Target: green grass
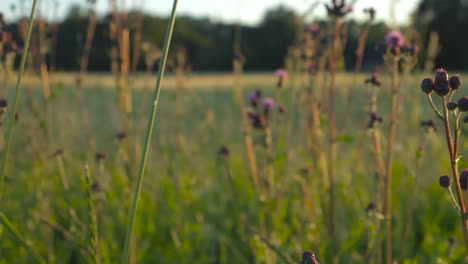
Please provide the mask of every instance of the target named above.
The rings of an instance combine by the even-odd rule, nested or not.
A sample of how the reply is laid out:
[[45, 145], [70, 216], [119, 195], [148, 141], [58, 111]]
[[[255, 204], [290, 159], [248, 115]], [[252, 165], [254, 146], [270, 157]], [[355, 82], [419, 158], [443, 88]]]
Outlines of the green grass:
[[[292, 91], [285, 87], [281, 94], [280, 103], [286, 106], [287, 112], [273, 129], [276, 134], [273, 163], [274, 179], [268, 198], [258, 200], [252, 185], [244, 148], [240, 111], [233, 90], [224, 89], [197, 89], [194, 94], [171, 89], [162, 91], [159, 106], [158, 134], [153, 137], [146, 175], [134, 229], [137, 263], [283, 263], [268, 244], [292, 260], [299, 261], [302, 250], [313, 249], [321, 263], [330, 263], [327, 250], [328, 239], [320, 203], [324, 187], [320, 185], [321, 175], [314, 168], [308, 176], [299, 172], [305, 167], [318, 168], [318, 163], [311, 156], [307, 148], [306, 120], [309, 114], [304, 100], [291, 105]], [[129, 179], [125, 167], [128, 160], [124, 147], [114, 135], [122, 129], [115, 90], [91, 86], [85, 90], [85, 101], [89, 108], [96, 150], [85, 152], [84, 129], [78, 104], [72, 87], [55, 87], [52, 102], [52, 122], [46, 124], [36, 119], [27, 106], [27, 96], [23, 95], [19, 107], [20, 118], [16, 125], [6, 174], [7, 178], [0, 209], [31, 247], [49, 263], [85, 263], [91, 260], [89, 254], [88, 207], [86, 188], [83, 183], [85, 163], [89, 164], [91, 179], [99, 183], [101, 189], [92, 194], [98, 220], [99, 251], [102, 263], [117, 263], [121, 257], [134, 179]], [[404, 256], [408, 263], [438, 263], [442, 260], [461, 264], [464, 250], [460, 221], [445, 190], [438, 186], [438, 177], [449, 172], [449, 164], [441, 132], [429, 135], [420, 169], [415, 166], [418, 150], [426, 133], [418, 124], [423, 119], [435, 118], [419, 87], [420, 76], [407, 76], [401, 89], [402, 106], [397, 131], [394, 166], [393, 201], [395, 258], [402, 235], [407, 205], [416, 187], [418, 191], [412, 229]], [[363, 127], [368, 117], [364, 112], [370, 87], [359, 86], [348, 109], [344, 108], [353, 77], [341, 75], [338, 80], [337, 119], [338, 134], [347, 140], [339, 141], [336, 173], [337, 185], [337, 232], [340, 247], [340, 263], [360, 263], [366, 246], [369, 218], [364, 210], [375, 192], [375, 164], [372, 157], [371, 136]], [[33, 259], [23, 246], [10, 237], [6, 228], [0, 225], [0, 263], [29, 263]], [[142, 147], [147, 114], [140, 111], [140, 107], [150, 96], [140, 90], [133, 93], [133, 125], [131, 135], [139, 154]], [[389, 112], [388, 91], [389, 77], [382, 77], [384, 85], [379, 96], [379, 108], [383, 117], [382, 131], [386, 132]], [[227, 146], [230, 151], [228, 162], [239, 198], [233, 202], [228, 175], [217, 153], [221, 146]], [[63, 149], [64, 170], [70, 186], [70, 190], [64, 190], [57, 161], [52, 154], [59, 148]], [[261, 89], [266, 95], [275, 96], [274, 86], [246, 86], [246, 91]], [[365, 135], [362, 158], [355, 159], [359, 135]], [[447, 256], [449, 236], [457, 237], [452, 257]], [[261, 144], [256, 143], [259, 167], [268, 160], [263, 157]], [[308, 191], [314, 219], [303, 198], [304, 186]], [[106, 159], [100, 163], [94, 162], [94, 151], [106, 153]], [[36, 89], [35, 100], [42, 120], [40, 89]], [[460, 154], [466, 153], [467, 141], [461, 141]], [[260, 133], [253, 131], [254, 142], [261, 142]], [[213, 119], [205, 118], [207, 110], [213, 114]], [[420, 177], [419, 185], [415, 186], [414, 176]], [[462, 159], [461, 167], [468, 166], [467, 160]], [[357, 80], [360, 84], [364, 81], [360, 75]], [[462, 88], [457, 97], [466, 93]], [[69, 211], [73, 207], [77, 217]], [[196, 103], [195, 96], [203, 103]], [[322, 89], [319, 81], [316, 89]], [[45, 139], [48, 132], [50, 141]]]

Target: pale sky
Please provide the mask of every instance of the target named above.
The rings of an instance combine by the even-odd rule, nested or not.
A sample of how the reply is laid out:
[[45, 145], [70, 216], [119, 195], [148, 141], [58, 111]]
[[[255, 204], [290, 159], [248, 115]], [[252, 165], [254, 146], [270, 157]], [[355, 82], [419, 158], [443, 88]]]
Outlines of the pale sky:
[[[302, 13], [317, 1], [313, 0], [179, 0], [178, 14], [188, 14], [200, 17], [209, 17], [213, 19], [231, 22], [239, 20], [247, 24], [254, 24], [261, 20], [261, 18], [266, 9], [277, 6], [281, 4], [295, 9], [298, 13]], [[358, 0], [355, 6], [355, 11], [352, 15], [353, 18], [363, 18], [362, 9], [368, 7], [373, 6], [377, 11], [377, 19], [382, 20], [389, 20], [390, 16], [390, 8], [391, 2], [397, 2], [396, 7], [396, 23], [407, 23], [409, 15], [415, 8], [419, 0]], [[124, 3], [127, 8], [138, 6], [143, 3], [144, 10], [148, 13], [167, 15], [170, 11], [172, 4], [172, 0], [116, 0], [120, 3]], [[71, 5], [76, 4], [86, 5], [86, 0], [39, 0], [41, 8], [45, 16], [52, 17], [55, 6], [57, 6], [59, 15], [63, 16]], [[16, 17], [12, 13], [9, 8], [12, 3], [25, 2], [24, 6], [29, 10], [33, 0], [0, 0], [0, 12], [3, 12], [7, 20]], [[101, 14], [109, 10], [109, 0], [98, 0], [97, 9]], [[325, 9], [322, 5], [315, 9], [315, 14], [322, 16], [325, 14]], [[329, 0], [321, 0], [321, 2], [329, 2]], [[59, 4], [55, 5], [54, 2]]]

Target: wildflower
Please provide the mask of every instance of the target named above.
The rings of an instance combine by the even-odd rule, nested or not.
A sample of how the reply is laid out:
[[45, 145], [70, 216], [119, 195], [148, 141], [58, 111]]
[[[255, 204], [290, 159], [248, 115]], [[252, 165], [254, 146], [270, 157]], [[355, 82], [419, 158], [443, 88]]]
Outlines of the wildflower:
[[248, 117], [250, 125], [254, 128], [263, 128], [262, 122], [260, 116], [258, 114], [248, 111], [250, 112], [247, 112]]
[[100, 152], [96, 152], [95, 157], [95, 158], [97, 162], [105, 160], [106, 156], [105, 153]]
[[434, 82], [432, 78], [425, 78], [421, 83], [421, 89], [424, 93], [429, 94], [431, 93], [434, 88]]
[[367, 8], [363, 10], [365, 14], [366, 13], [369, 14], [371, 22], [372, 21], [376, 20], [375, 19], [376, 14], [376, 10], [372, 7], [368, 8]]
[[370, 120], [368, 126], [368, 128], [374, 128], [376, 124], [377, 123], [381, 123], [383, 120], [383, 118], [376, 113], [372, 112], [371, 114], [370, 112]]
[[374, 202], [370, 202], [367, 206], [366, 208], [366, 212], [369, 213], [373, 211], [376, 207], [375, 203]]
[[467, 190], [468, 178], [468, 169], [463, 169], [460, 174], [460, 176], [459, 181], [462, 189]]
[[325, 4], [326, 9], [329, 16], [340, 17], [342, 17], [354, 11], [354, 7], [351, 5], [347, 6], [345, 0], [341, 0], [339, 4], [337, 0], [332, 0], [332, 5], [329, 5]]
[[440, 186], [444, 188], [449, 188], [451, 184], [451, 178], [447, 175], [442, 175], [441, 177], [440, 175], [439, 182]]
[[4, 113], [4, 111], [5, 113], [8, 105], [8, 103], [6, 99], [5, 99], [0, 99], [0, 115]]
[[288, 76], [288, 72], [286, 70], [282, 69], [278, 69], [276, 72], [276, 77], [277, 75], [278, 79], [277, 87], [280, 88], [283, 86], [284, 82], [284, 81]]
[[278, 113], [283, 114], [287, 111], [286, 110], [284, 106], [278, 106]]
[[127, 136], [127, 133], [124, 131], [120, 131], [122, 132], [119, 132], [115, 134], [116, 138], [120, 141], [124, 140]]
[[453, 246], [455, 244], [456, 240], [454, 236], [450, 236], [448, 239], [448, 242], [450, 246]]
[[248, 100], [253, 107], [256, 107], [261, 96], [261, 92], [262, 91], [258, 90], [254, 92], [253, 92], [248, 95]]
[[302, 262], [301, 260], [300, 264], [318, 264], [320, 263], [316, 260], [315, 255], [312, 251], [308, 250], [309, 251], [304, 251], [302, 255]]
[[52, 155], [55, 159], [56, 158], [63, 155], [63, 149], [60, 148], [56, 150]]
[[457, 103], [453, 102], [449, 102], [448, 104], [447, 102], [447, 109], [451, 111], [455, 110], [457, 107]]
[[381, 83], [379, 79], [378, 80], [378, 76], [377, 73], [374, 72], [371, 76], [371, 77], [365, 80], [366, 85], [367, 84], [370, 84], [374, 86], [381, 86]]
[[391, 49], [392, 50], [400, 49], [404, 44], [404, 37], [402, 33], [394, 30], [394, 31], [389, 32], [386, 36], [386, 40], [387, 48]]
[[450, 87], [448, 75], [447, 71], [441, 68], [437, 69], [435, 74], [434, 81], [434, 91], [440, 96], [444, 96], [448, 94], [450, 90]]
[[266, 116], [275, 105], [275, 101], [271, 98], [265, 98], [263, 101], [263, 109]]
[[421, 126], [426, 128], [430, 131], [437, 131], [436, 123], [432, 120], [427, 120], [425, 121], [421, 121], [420, 124]]
[[221, 156], [225, 156], [223, 157], [229, 156], [229, 152], [230, 153], [228, 148], [226, 146], [223, 146], [219, 149], [218, 154]]
[[464, 116], [463, 119], [463, 123], [466, 124], [468, 123], [468, 116]]
[[306, 31], [307, 31], [313, 34], [313, 35], [317, 35], [318, 34], [320, 30], [320, 26], [317, 23], [313, 23], [311, 24], [306, 27]]
[[95, 192], [99, 192], [101, 189], [101, 188], [100, 184], [96, 181], [95, 180], [91, 186], [91, 190]]
[[456, 90], [460, 87], [462, 83], [461, 79], [459, 75], [454, 75], [450, 77], [449, 81], [451, 89]]
[[462, 112], [467, 112], [468, 110], [468, 96], [465, 96], [459, 99], [457, 104], [458, 106], [459, 111]]
[[238, 52], [234, 52], [233, 56], [233, 60], [236, 62], [241, 63], [239, 64], [244, 64], [246, 60], [244, 55], [240, 52], [236, 51]]

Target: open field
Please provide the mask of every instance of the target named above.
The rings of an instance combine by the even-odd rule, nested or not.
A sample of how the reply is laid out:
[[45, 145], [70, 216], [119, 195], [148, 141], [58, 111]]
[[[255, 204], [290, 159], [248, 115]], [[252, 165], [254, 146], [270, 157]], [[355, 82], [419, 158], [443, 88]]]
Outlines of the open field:
[[[186, 76], [185, 89], [179, 89], [173, 76], [164, 80], [157, 125], [151, 148], [135, 230], [135, 238], [132, 259], [138, 263], [298, 263], [303, 249], [313, 249], [321, 263], [331, 263], [331, 256], [338, 256], [340, 263], [364, 263], [367, 250], [381, 234], [375, 234], [376, 225], [383, 220], [380, 213], [366, 209], [371, 201], [375, 201], [376, 181], [371, 128], [367, 129], [370, 92], [379, 88], [378, 109], [384, 121], [377, 126], [385, 140], [389, 117], [389, 76], [381, 75], [382, 87], [378, 88], [364, 85], [365, 75], [338, 74], [336, 107], [338, 139], [338, 151], [336, 167], [336, 252], [330, 252], [330, 241], [327, 229], [326, 195], [327, 185], [319, 169], [320, 163], [313, 149], [326, 144], [327, 121], [324, 114], [321, 137], [312, 136], [308, 130], [311, 113], [309, 97], [301, 79], [291, 77], [283, 88], [276, 88], [276, 78], [272, 73], [243, 75], [244, 95], [260, 88], [264, 97], [271, 96], [287, 110], [282, 114], [273, 113], [271, 117], [272, 153], [265, 153], [262, 130], [251, 130], [261, 186], [254, 189], [246, 153], [238, 93], [233, 88], [233, 75], [227, 74]], [[132, 113], [121, 114], [111, 75], [86, 75], [83, 103], [78, 100], [73, 76], [60, 74], [52, 79], [52, 97], [47, 104], [42, 101], [41, 89], [23, 89], [20, 102], [19, 119], [14, 134], [1, 210], [12, 222], [30, 245], [49, 263], [86, 263], [90, 255], [89, 208], [91, 202], [97, 215], [97, 251], [102, 263], [117, 263], [120, 259], [137, 161], [141, 152], [149, 102], [144, 82], [152, 88], [155, 79], [146, 80], [143, 76], [132, 80]], [[464, 247], [460, 220], [450, 201], [447, 191], [438, 185], [439, 175], [449, 174], [449, 162], [442, 135], [442, 123], [434, 134], [419, 126], [421, 120], [436, 119], [420, 89], [421, 76], [401, 76], [400, 107], [393, 165], [392, 206], [394, 258], [409, 263], [463, 263]], [[12, 239], [5, 228], [0, 227], [0, 263], [32, 263], [31, 255]], [[86, 194], [85, 165], [89, 167], [92, 185], [90, 199]], [[317, 75], [313, 89], [320, 96], [325, 88], [321, 75]], [[2, 97], [13, 99], [11, 85], [1, 91]], [[130, 124], [128, 137], [116, 136], [124, 128], [125, 123]], [[465, 154], [468, 142], [461, 140], [460, 155]], [[9, 120], [9, 111], [1, 116], [3, 125]], [[83, 108], [89, 112], [89, 127], [83, 113]], [[468, 162], [462, 158], [460, 168], [468, 167]], [[229, 154], [219, 152], [223, 146], [229, 150]], [[466, 94], [462, 87], [455, 97]], [[35, 87], [35, 80], [25, 81]], [[94, 157], [98, 151], [106, 156]], [[403, 234], [411, 222], [408, 235]]]

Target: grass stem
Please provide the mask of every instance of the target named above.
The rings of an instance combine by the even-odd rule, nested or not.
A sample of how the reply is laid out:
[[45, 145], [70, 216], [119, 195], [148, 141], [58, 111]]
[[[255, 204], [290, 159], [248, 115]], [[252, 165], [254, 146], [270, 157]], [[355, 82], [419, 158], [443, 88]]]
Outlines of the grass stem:
[[176, 15], [178, 0], [174, 0], [171, 14], [166, 31], [163, 49], [155, 87], [152, 100], [153, 102], [152, 112], [149, 118], [146, 133], [144, 147], [142, 153], [132, 201], [130, 212], [130, 218], [127, 226], [125, 242], [121, 259], [121, 263], [124, 264], [128, 263], [129, 247], [130, 242], [137, 209], [142, 186], [144, 173], [146, 168], [146, 164], [148, 156], [152, 134], [156, 119], [159, 99], [160, 95], [160, 89], [166, 65], [167, 57], [171, 41]]
[[22, 79], [25, 69], [31, 36], [32, 31], [34, 24], [34, 18], [37, 4], [38, 0], [34, 0], [33, 2], [29, 19], [28, 28], [26, 38], [24, 44], [23, 51], [19, 68], [17, 80], [15, 90], [15, 96], [12, 108], [10, 115], [10, 120], [9, 124], [7, 137], [5, 151], [3, 155], [2, 167], [0, 181], [0, 201], [3, 193], [3, 189], [5, 178], [6, 166], [8, 161], [8, 157], [12, 138], [13, 134], [13, 130], [15, 119], [15, 115], [17, 107], [19, 100], [21, 83]]

